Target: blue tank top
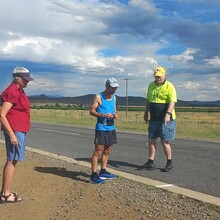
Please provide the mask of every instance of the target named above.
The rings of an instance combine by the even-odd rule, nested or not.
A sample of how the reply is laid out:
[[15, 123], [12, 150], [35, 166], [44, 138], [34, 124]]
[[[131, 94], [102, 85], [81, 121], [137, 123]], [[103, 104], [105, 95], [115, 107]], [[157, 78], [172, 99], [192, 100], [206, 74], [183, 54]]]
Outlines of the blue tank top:
[[[111, 100], [106, 99], [101, 92], [100, 94], [99, 94], [101, 99], [102, 104], [96, 109], [97, 112], [101, 114], [108, 114], [106, 113], [114, 114], [115, 110], [115, 98], [113, 94]], [[97, 117], [96, 130], [107, 131], [115, 130], [114, 119], [109, 119], [109, 120], [103, 117]]]

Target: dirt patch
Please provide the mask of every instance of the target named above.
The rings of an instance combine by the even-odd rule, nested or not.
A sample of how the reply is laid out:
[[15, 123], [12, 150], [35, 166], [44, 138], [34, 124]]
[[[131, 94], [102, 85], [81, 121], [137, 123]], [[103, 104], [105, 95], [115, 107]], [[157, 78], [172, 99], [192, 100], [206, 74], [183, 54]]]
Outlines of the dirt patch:
[[[215, 220], [220, 219], [220, 207], [202, 203], [195, 200], [136, 182], [119, 177], [112, 181], [108, 181], [104, 184], [98, 186], [89, 183], [89, 176], [90, 172], [89, 168], [38, 154], [37, 153], [27, 152], [27, 156], [25, 161], [18, 164], [15, 174], [12, 186], [12, 190], [17, 193], [23, 199], [20, 203], [12, 204], [0, 204], [0, 219], [33, 220], [53, 220], [63, 219], [72, 220], [101, 220], [124, 219], [128, 220], [153, 219], [194, 219], [198, 220], [206, 219]], [[2, 170], [5, 160], [5, 152], [4, 145], [0, 143], [0, 176], [2, 180]]]

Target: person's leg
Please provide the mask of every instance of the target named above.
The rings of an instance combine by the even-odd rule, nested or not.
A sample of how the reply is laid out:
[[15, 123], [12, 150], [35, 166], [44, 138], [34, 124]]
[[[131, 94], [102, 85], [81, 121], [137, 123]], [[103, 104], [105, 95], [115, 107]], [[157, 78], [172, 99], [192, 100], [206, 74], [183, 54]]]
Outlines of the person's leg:
[[106, 179], [113, 179], [117, 176], [114, 174], [110, 173], [106, 170], [109, 158], [109, 156], [111, 152], [112, 146], [105, 146], [102, 156], [101, 165], [101, 169], [99, 175], [100, 178], [105, 180]]
[[163, 147], [167, 160], [166, 166], [162, 169], [162, 171], [166, 171], [166, 172], [170, 171], [173, 167], [172, 160], [172, 151], [171, 146], [169, 142], [170, 141], [163, 141], [160, 143], [164, 146]]
[[155, 166], [154, 161], [156, 150], [156, 139], [151, 139], [151, 141], [150, 139], [148, 143], [149, 149], [149, 154], [148, 161], [143, 165], [137, 168], [140, 170], [145, 169], [154, 171], [152, 170], [155, 170]]
[[156, 152], [156, 144], [157, 138], [158, 138], [160, 134], [158, 128], [160, 124], [158, 122], [154, 121], [149, 121], [148, 132], [148, 152], [149, 150], [148, 160], [145, 164], [137, 168], [141, 170], [142, 169], [153, 170], [155, 169], [154, 160]]
[[154, 160], [156, 152], [156, 142], [158, 137], [160, 137], [160, 132], [161, 132], [160, 130], [161, 122], [153, 121], [149, 121], [148, 134], [148, 138], [149, 142], [148, 140], [149, 148], [149, 160]]
[[156, 140], [158, 139], [152, 139], [150, 140], [149, 141], [149, 158], [147, 162], [144, 166], [145, 169], [150, 170], [155, 170], [154, 157], [155, 159], [156, 149]]
[[102, 169], [106, 169], [110, 153], [111, 153], [112, 148], [113, 144], [116, 144], [117, 143], [117, 139], [116, 132], [115, 130], [111, 130], [111, 131], [104, 132], [104, 141], [105, 139], [104, 149], [101, 160], [101, 167]]
[[171, 160], [172, 158], [172, 153], [171, 146], [169, 142], [170, 141], [162, 141], [161, 143], [163, 147], [165, 155], [166, 155], [167, 160]]
[[91, 165], [91, 169], [92, 173], [98, 172], [97, 171], [98, 160], [101, 156], [103, 151], [103, 148], [104, 146], [100, 144], [95, 144], [95, 149], [92, 156]]
[[102, 131], [100, 131], [96, 130], [95, 135], [95, 139], [94, 141], [95, 147], [91, 160], [91, 169], [92, 173], [90, 177], [90, 182], [94, 184], [99, 184], [104, 183], [104, 180], [101, 179], [97, 173], [97, 171], [98, 161], [101, 156], [103, 152], [104, 146], [104, 136]]
[[16, 193], [12, 193], [11, 190], [11, 185], [14, 174], [15, 167], [17, 163], [17, 161], [13, 160], [15, 161], [6, 161], [5, 165], [3, 169], [2, 189], [2, 190], [0, 198], [0, 203], [12, 203], [21, 201], [21, 198], [18, 198], [18, 195]]
[[172, 147], [171, 149], [170, 141], [174, 140], [176, 131], [176, 121], [174, 120], [170, 121], [166, 124], [167, 125], [163, 124], [162, 125], [161, 143], [162, 144], [167, 160], [166, 166], [164, 167], [163, 171], [169, 171], [173, 168], [172, 159]]
[[111, 130], [104, 133], [105, 139], [105, 145], [103, 153], [101, 159], [101, 169], [99, 175], [100, 178], [105, 180], [106, 179], [113, 179], [117, 176], [114, 174], [110, 173], [106, 170], [109, 158], [112, 148], [113, 144], [115, 144], [117, 143], [117, 139], [116, 132], [115, 130]]
[[2, 187], [1, 198], [1, 202], [14, 202], [22, 200], [15, 195], [17, 194], [11, 192], [12, 179], [13, 179], [15, 168], [17, 162], [25, 159], [26, 136], [26, 133], [20, 132], [15, 132], [18, 142], [18, 146], [16, 146], [12, 145], [10, 139], [9, 135], [5, 132], [4, 133], [6, 146], [7, 156], [7, 160], [3, 169]]
[[149, 158], [150, 160], [154, 160], [156, 152], [156, 139], [152, 139], [150, 140], [149, 141]]
[[112, 147], [113, 146], [105, 146], [104, 149], [101, 159], [101, 169], [106, 169], [110, 153], [111, 153]]
[[8, 160], [8, 162], [7, 160], [3, 169], [3, 173], [2, 186], [2, 193], [3, 195], [7, 195], [11, 193], [11, 185], [14, 174], [15, 167], [17, 163], [17, 161], [12, 161]]
[[90, 177], [90, 182], [94, 184], [101, 184], [105, 182], [105, 180], [102, 180], [97, 173], [97, 171], [98, 161], [102, 154], [103, 150], [103, 148], [104, 146], [100, 144], [95, 144], [95, 149], [92, 156], [91, 165], [91, 169], [92, 173]]

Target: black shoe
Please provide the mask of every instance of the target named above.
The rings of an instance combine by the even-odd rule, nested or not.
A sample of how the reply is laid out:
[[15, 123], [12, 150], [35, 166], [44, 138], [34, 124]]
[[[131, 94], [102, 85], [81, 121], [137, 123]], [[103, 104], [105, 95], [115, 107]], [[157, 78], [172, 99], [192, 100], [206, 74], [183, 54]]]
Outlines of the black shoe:
[[138, 168], [138, 170], [146, 169], [147, 170], [151, 171], [155, 170], [155, 164], [151, 162], [148, 161], [148, 162]]
[[166, 164], [166, 165], [162, 170], [162, 171], [167, 172], [169, 172], [173, 167], [172, 163], [168, 164]]

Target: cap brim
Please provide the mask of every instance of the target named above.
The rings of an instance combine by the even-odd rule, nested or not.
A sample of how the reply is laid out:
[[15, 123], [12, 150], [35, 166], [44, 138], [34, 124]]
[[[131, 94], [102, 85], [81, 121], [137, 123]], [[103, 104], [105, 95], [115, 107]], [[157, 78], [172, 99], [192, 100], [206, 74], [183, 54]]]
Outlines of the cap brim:
[[119, 84], [116, 84], [116, 83], [112, 85], [110, 83], [110, 86], [114, 88], [119, 87]]
[[164, 75], [164, 73], [160, 74], [162, 73], [157, 73], [153, 75], [155, 76], [159, 76], [160, 77]]
[[28, 76], [20, 76], [27, 81], [33, 81], [34, 79], [32, 77]]

